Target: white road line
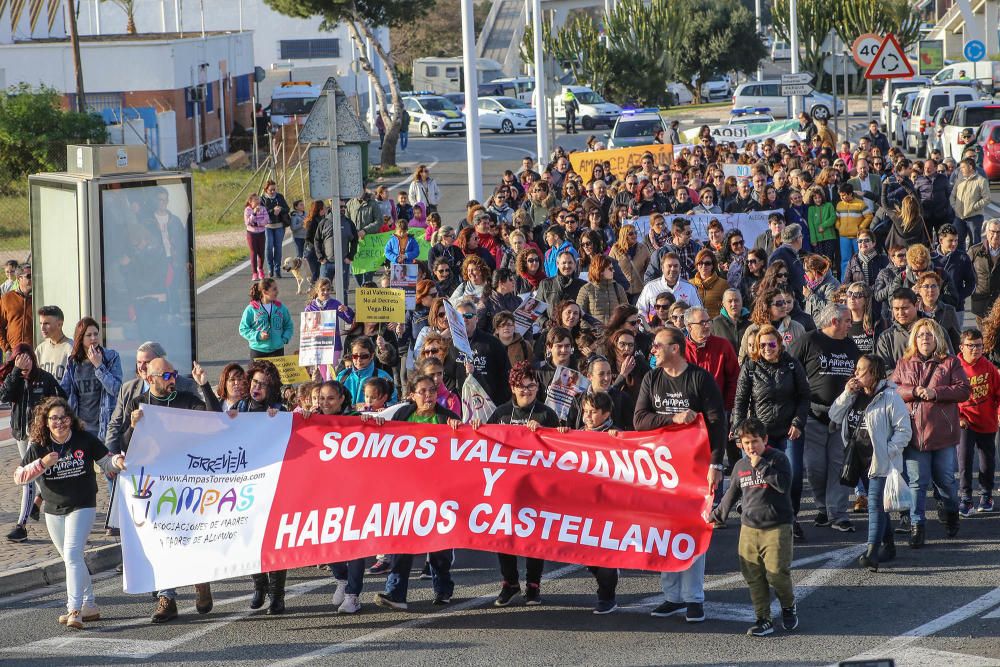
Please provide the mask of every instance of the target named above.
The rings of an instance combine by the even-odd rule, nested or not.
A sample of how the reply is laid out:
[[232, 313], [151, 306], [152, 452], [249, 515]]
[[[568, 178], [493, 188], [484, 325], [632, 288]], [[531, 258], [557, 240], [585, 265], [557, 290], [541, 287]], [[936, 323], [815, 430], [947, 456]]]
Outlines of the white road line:
[[[196, 295], [200, 295], [209, 289], [227, 280], [233, 276], [243, 271], [250, 266], [249, 259], [223, 273], [197, 288]], [[283, 246], [289, 245], [293, 242], [293, 238], [289, 237], [283, 241]]]
[[[454, 615], [466, 610], [485, 605], [495, 598], [495, 592], [473, 598], [450, 606], [446, 612], [429, 614], [405, 621], [390, 627], [368, 633], [346, 641], [330, 645], [290, 659], [274, 663], [272, 667], [289, 667], [306, 663], [357, 648], [371, 642], [381, 641], [390, 636], [411, 629], [424, 626]], [[543, 576], [542, 582], [554, 580], [580, 570], [583, 566], [575, 565], [567, 565]]]
[[944, 630], [995, 607], [1000, 603], [1000, 586], [955, 610], [934, 619], [880, 644], [877, 648], [850, 658], [852, 660], [872, 659], [878, 657], [889, 657], [895, 654], [902, 652], [912, 644], [923, 638], [928, 637]]

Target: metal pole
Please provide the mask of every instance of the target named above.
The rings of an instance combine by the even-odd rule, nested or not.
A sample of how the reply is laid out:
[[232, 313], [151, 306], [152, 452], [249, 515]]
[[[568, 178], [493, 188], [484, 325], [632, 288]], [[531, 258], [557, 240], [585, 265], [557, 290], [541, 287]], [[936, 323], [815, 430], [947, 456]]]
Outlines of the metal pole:
[[201, 36], [203, 40], [206, 36], [205, 22], [204, 9], [204, 0], [200, 0], [200, 10], [201, 32]]
[[342, 221], [340, 217], [340, 189], [338, 155], [337, 151], [338, 143], [338, 137], [336, 105], [336, 90], [326, 91], [328, 111], [328, 144], [330, 152], [331, 214], [334, 227], [334, 243], [335, 265], [334, 288], [337, 300], [342, 303], [346, 303], [344, 291], [344, 251], [341, 230]]
[[[758, 35], [762, 35], [762, 28], [761, 17], [762, 13], [761, 0], [755, 0], [756, 30]], [[757, 81], [763, 81], [763, 71], [761, 63], [758, 61], [757, 74]]]
[[546, 84], [544, 66], [545, 55], [543, 51], [542, 36], [542, 19], [541, 0], [531, 0], [532, 4], [531, 14], [533, 38], [533, 51], [536, 103], [536, 146], [539, 171], [543, 168], [544, 161], [548, 159], [549, 152], [548, 121], [549, 116], [547, 107]]
[[[797, 74], [800, 70], [799, 43], [799, 38], [797, 22], [797, 0], [790, 0], [789, 6], [790, 16], [791, 63], [791, 72]], [[792, 116], [796, 116], [802, 107], [801, 97], [796, 96], [792, 98]]]
[[102, 34], [101, 22], [100, 0], [94, 0], [95, 18], [95, 28], [97, 36]]
[[870, 125], [873, 117], [872, 112], [872, 83], [871, 79], [866, 79], [867, 97], [867, 121]]
[[243, 0], [238, 0], [238, 9], [239, 31], [241, 34], [244, 30], [243, 15]]
[[[844, 105], [843, 116], [844, 134], [841, 138], [841, 141], [846, 141], [850, 139], [847, 136], [849, 124], [849, 103], [847, 62], [848, 54], [843, 54], [842, 67], [844, 80], [843, 83], [843, 93]], [[835, 147], [835, 152], [836, 150], [840, 147]]]
[[462, 0], [461, 8], [463, 55], [463, 67], [465, 102], [466, 144], [469, 198], [482, 202], [482, 169], [478, 112], [478, 79], [473, 10], [473, 0]]
[[[838, 109], [837, 74], [836, 59], [837, 49], [837, 41], [835, 36], [833, 43], [834, 47], [831, 52], [831, 61], [832, 79], [833, 107], [832, 112], [833, 130], [836, 135], [839, 131], [839, 121], [837, 107]], [[834, 148], [836, 153], [836, 145]]]
[[252, 140], [253, 148], [252, 152], [253, 156], [253, 164], [255, 169], [259, 167], [258, 143], [257, 112], [256, 114], [257, 105], [257, 99], [256, 95], [252, 95], [252, 109], [253, 135]]

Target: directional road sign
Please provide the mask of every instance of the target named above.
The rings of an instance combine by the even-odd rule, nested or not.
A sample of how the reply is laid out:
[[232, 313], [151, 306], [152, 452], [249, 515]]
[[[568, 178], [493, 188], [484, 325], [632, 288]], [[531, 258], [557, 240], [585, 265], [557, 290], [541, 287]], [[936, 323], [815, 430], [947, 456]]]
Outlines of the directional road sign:
[[963, 52], [966, 59], [971, 62], [979, 62], [986, 56], [986, 47], [982, 40], [969, 40], [965, 45]]
[[814, 78], [814, 74], [811, 72], [800, 72], [798, 73], [794, 73], [782, 74], [780, 81], [782, 86], [798, 85], [807, 84], [811, 84]]
[[882, 79], [906, 78], [914, 76], [914, 70], [898, 41], [893, 34], [889, 33], [881, 43], [872, 61], [865, 73], [865, 79]]
[[813, 86], [806, 84], [800, 84], [786, 85], [782, 84], [780, 87], [780, 95], [784, 97], [801, 96], [809, 95], [814, 92]]

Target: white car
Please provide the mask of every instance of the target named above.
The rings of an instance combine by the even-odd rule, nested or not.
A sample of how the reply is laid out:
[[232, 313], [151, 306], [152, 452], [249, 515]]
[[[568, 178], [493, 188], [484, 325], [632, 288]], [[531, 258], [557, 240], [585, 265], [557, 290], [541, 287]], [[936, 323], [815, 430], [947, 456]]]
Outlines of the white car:
[[971, 143], [973, 137], [978, 129], [984, 122], [992, 120], [1000, 120], [1000, 104], [989, 101], [973, 101], [956, 103], [953, 113], [949, 114], [943, 127], [938, 124], [938, 130], [941, 135], [941, 148], [944, 157], [960, 160], [963, 152]]
[[703, 102], [715, 102], [722, 101], [731, 96], [732, 92], [731, 84], [728, 78], [720, 75], [716, 76], [701, 84], [701, 97]]
[[786, 42], [780, 41], [775, 41], [771, 47], [771, 57], [772, 61], [787, 60], [791, 60], [792, 53], [790, 45]]
[[667, 128], [658, 109], [653, 108], [625, 110], [617, 120], [608, 139], [608, 149], [630, 146], [639, 146], [653, 143], [653, 138], [658, 130], [666, 132]]
[[760, 124], [775, 122], [774, 116], [770, 114], [770, 108], [746, 108], [742, 109], [733, 109], [727, 124], [731, 125]]
[[[780, 95], [780, 80], [776, 79], [758, 81], [751, 81], [740, 84], [735, 91], [733, 98], [733, 109], [751, 107], [756, 108], [767, 107], [775, 118], [782, 118], [788, 115], [789, 98]], [[814, 92], [804, 98], [804, 110], [815, 118], [829, 118], [834, 110], [834, 97], [818, 92]], [[836, 107], [837, 113], [842, 113], [844, 106], [842, 100], [837, 100]]]
[[907, 124], [904, 139], [904, 148], [915, 153], [918, 158], [926, 158], [928, 149], [927, 145], [931, 134], [935, 132], [934, 115], [941, 107], [955, 106], [960, 102], [970, 102], [978, 98], [978, 93], [970, 86], [935, 86], [920, 89], [916, 96], [912, 111]]
[[536, 127], [536, 111], [523, 101], [510, 97], [481, 97], [478, 101], [478, 108], [479, 124], [482, 129], [489, 129], [496, 133], [510, 134], [519, 130], [528, 131], [534, 131]]
[[446, 135], [450, 134], [463, 135], [466, 129], [465, 117], [455, 104], [445, 97], [436, 95], [420, 95], [403, 98], [404, 107], [410, 116], [410, 131], [418, 131], [422, 137], [429, 137], [433, 135]]
[[919, 90], [911, 90], [902, 92], [899, 109], [891, 116], [895, 119], [891, 128], [891, 132], [892, 142], [898, 146], [903, 146], [906, 141], [906, 134], [915, 101]]
[[666, 87], [666, 91], [671, 97], [671, 104], [676, 105], [691, 104], [694, 100], [694, 96], [690, 90], [684, 84], [677, 82], [669, 82]]

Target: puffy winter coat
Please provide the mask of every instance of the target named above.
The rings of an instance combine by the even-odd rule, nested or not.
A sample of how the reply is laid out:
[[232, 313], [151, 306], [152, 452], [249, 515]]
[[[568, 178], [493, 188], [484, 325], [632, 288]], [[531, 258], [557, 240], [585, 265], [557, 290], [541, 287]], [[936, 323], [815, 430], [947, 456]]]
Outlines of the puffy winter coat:
[[582, 311], [603, 322], [610, 320], [612, 311], [619, 305], [629, 305], [627, 295], [623, 287], [612, 279], [603, 279], [598, 283], [588, 282], [580, 287], [576, 300]]
[[[872, 462], [868, 473], [868, 477], [886, 477], [892, 468], [903, 471], [902, 453], [912, 436], [912, 425], [905, 403], [899, 395], [896, 386], [890, 381], [882, 381], [876, 387], [874, 396], [864, 412], [865, 424], [871, 439], [873, 448]], [[843, 441], [848, 442], [848, 424], [846, 418], [858, 395], [845, 390], [835, 401], [830, 408], [829, 415], [831, 421], [841, 424]]]
[[[898, 385], [900, 396], [906, 404], [912, 419], [913, 432], [910, 444], [922, 451], [941, 450], [958, 444], [961, 432], [959, 421], [959, 403], [968, 400], [971, 392], [969, 380], [958, 358], [952, 355], [941, 358], [935, 357], [923, 361], [919, 356], [903, 357], [897, 364], [891, 379]], [[937, 395], [933, 401], [922, 400], [914, 393], [917, 386], [933, 389]]]
[[799, 361], [784, 351], [775, 364], [762, 359], [757, 361], [747, 360], [742, 367], [738, 378], [735, 404], [732, 417], [733, 431], [749, 417], [753, 416], [765, 425], [769, 436], [781, 437], [786, 435], [791, 425], [804, 430], [809, 407], [810, 388], [804, 368]]

